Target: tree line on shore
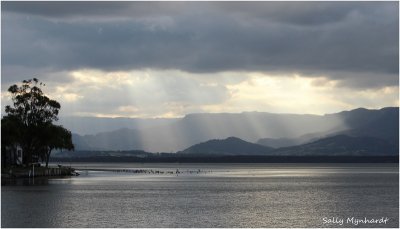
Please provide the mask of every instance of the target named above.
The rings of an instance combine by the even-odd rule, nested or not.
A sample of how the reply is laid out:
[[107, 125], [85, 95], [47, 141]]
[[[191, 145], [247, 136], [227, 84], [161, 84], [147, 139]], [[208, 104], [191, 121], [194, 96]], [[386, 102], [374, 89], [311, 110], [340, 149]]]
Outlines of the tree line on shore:
[[[59, 149], [74, 150], [74, 146], [72, 142], [72, 136], [70, 131], [59, 125], [56, 125], [52, 122], [58, 120], [59, 111], [61, 107], [60, 103], [47, 97], [40, 88], [46, 85], [35, 78], [27, 80], [23, 80], [21, 85], [13, 85], [9, 87], [8, 91], [11, 95], [12, 105], [7, 105], [5, 108], [6, 115], [1, 119], [1, 126], [2, 136], [1, 140], [2, 160], [2, 166], [21, 165], [27, 166], [33, 163], [45, 162], [47, 168], [52, 150]], [[20, 162], [17, 154], [18, 148], [22, 153]]]

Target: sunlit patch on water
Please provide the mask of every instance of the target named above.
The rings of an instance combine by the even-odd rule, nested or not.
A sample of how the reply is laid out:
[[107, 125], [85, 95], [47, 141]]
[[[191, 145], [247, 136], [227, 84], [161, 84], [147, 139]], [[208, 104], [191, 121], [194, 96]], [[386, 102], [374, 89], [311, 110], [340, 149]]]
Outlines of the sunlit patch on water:
[[284, 166], [268, 165], [252, 167], [244, 167], [240, 165], [237, 166], [227, 167], [223, 165], [220, 167], [205, 167], [207, 164], [196, 167], [196, 164], [189, 167], [183, 167], [178, 166], [174, 167], [170, 165], [166, 167], [156, 168], [158, 167], [143, 167], [143, 165], [128, 167], [117, 168], [111, 169], [112, 168], [103, 169], [99, 168], [93, 169], [86, 168], [82, 170], [77, 170], [81, 175], [81, 177], [88, 177], [94, 179], [98, 177], [102, 179], [109, 178], [131, 179], [138, 178], [143, 179], [150, 178], [169, 178], [176, 177], [176, 179], [188, 177], [256, 177], [305, 177], [326, 176], [330, 176], [333, 174], [374, 174], [397, 173], [398, 171], [390, 167], [375, 167], [377, 166], [364, 167], [344, 166], [339, 168], [334, 166], [318, 166], [314, 165], [309, 167], [301, 166], [289, 167], [291, 166]]

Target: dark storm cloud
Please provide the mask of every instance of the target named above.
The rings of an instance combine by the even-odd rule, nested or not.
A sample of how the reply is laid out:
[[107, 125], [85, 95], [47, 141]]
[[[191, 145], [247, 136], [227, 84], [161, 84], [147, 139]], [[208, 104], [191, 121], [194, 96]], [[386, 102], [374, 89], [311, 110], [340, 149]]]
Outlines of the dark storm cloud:
[[123, 2], [105, 1], [89, 2], [85, 1], [65, 2], [60, 1], [46, 2], [11, 2], [3, 3], [2, 7], [4, 11], [14, 12], [18, 13], [54, 18], [60, 18], [83, 17], [87, 18], [95, 16], [106, 17], [110, 18], [117, 17], [138, 17], [165, 14], [177, 13], [178, 11], [177, 7], [185, 5], [184, 3], [174, 2], [176, 3], [167, 4], [156, 2]]
[[[10, 72], [9, 68], [19, 66], [29, 69], [44, 69], [51, 68], [59, 71], [83, 68], [95, 68], [105, 70], [125, 70], [146, 68], [161, 69], [179, 69], [185, 71], [198, 73], [228, 71], [270, 71], [295, 72], [313, 75], [319, 75], [334, 72], [328, 78], [354, 81], [361, 80], [365, 86], [388, 85], [398, 84], [398, 3], [392, 2], [227, 2], [212, 3], [202, 2], [70, 2], [2, 2], [2, 55], [3, 73]], [[7, 81], [11, 74], [2, 74]]]

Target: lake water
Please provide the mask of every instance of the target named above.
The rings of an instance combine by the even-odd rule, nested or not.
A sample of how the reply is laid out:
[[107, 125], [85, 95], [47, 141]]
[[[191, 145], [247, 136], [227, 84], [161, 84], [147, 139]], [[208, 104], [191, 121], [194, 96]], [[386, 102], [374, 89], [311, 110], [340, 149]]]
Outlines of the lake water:
[[[78, 177], [50, 179], [18, 180], [14, 182], [2, 182], [1, 199], [1, 227], [8, 227], [356, 227], [355, 223], [357, 219], [387, 219], [386, 223], [359, 223], [358, 227], [399, 227], [399, 180], [398, 165], [388, 164], [116, 164], [112, 164], [72, 164], [74, 168], [83, 169]], [[162, 173], [132, 173], [132, 169], [139, 169]], [[346, 221], [352, 217], [354, 221]], [[122, 168], [128, 171], [121, 172]], [[176, 174], [178, 168], [180, 173]]]

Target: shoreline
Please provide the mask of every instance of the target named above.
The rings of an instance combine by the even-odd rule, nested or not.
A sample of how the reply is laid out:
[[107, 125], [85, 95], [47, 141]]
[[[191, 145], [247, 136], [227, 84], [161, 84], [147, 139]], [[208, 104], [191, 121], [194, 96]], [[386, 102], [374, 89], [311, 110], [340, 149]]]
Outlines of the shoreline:
[[49, 177], [57, 177], [74, 176], [79, 175], [75, 170], [74, 168], [67, 166], [49, 167], [45, 167], [39, 166], [41, 167], [8, 167], [2, 168], [1, 178], [4, 179], [11, 179], [26, 178]]

